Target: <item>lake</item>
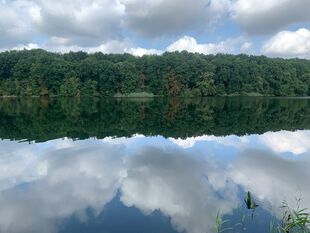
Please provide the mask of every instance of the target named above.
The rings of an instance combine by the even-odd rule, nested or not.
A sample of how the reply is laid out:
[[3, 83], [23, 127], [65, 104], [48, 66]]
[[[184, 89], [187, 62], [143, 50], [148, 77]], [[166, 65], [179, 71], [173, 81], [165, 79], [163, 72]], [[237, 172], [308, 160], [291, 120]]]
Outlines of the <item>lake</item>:
[[133, 233], [182, 233], [241, 232], [255, 233], [270, 232], [270, 225], [284, 227], [288, 212], [310, 207], [310, 98], [216, 97], [196, 99], [118, 99], [108, 98], [98, 99], [88, 98], [80, 99], [66, 98], [38, 99], [0, 99], [0, 233], [78, 233], [82, 232], [93, 233], [101, 232], [114, 233], [128, 232]]

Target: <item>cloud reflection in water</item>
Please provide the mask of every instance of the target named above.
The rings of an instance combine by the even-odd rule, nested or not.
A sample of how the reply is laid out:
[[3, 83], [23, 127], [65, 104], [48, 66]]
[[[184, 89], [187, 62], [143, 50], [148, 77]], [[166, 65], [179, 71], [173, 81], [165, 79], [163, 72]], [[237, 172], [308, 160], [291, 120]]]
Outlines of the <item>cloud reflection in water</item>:
[[304, 207], [310, 207], [310, 186], [308, 182], [310, 175], [309, 167], [310, 163], [310, 130], [292, 132], [284, 131], [259, 135], [217, 137], [211, 136], [183, 139], [166, 139], [162, 137], [146, 137], [139, 135], [128, 138], [106, 138], [102, 140], [89, 139], [82, 141], [63, 140], [59, 139], [43, 143], [21, 143], [5, 140], [0, 142], [0, 232], [57, 232], [57, 221], [76, 214], [83, 223], [88, 221], [86, 211], [89, 207], [98, 215], [111, 200], [119, 193], [121, 202], [126, 206], [138, 208], [143, 214], [149, 214], [156, 210], [160, 210], [162, 214], [169, 217], [174, 228], [178, 230], [193, 233], [213, 231], [215, 219], [218, 209], [224, 214], [231, 214], [243, 201], [238, 195], [238, 190], [251, 191], [256, 198], [263, 201], [263, 208], [279, 215], [278, 207], [284, 198], [290, 203], [301, 193]]

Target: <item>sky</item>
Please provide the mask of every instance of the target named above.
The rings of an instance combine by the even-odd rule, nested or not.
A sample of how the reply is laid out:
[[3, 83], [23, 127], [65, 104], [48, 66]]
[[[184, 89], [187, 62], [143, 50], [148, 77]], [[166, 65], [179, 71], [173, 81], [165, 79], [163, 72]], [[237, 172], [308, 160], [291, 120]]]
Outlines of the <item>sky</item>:
[[310, 59], [310, 0], [0, 0], [0, 51], [23, 49], [42, 48], [49, 51], [60, 52], [78, 51], [112, 53], [129, 53], [139, 57], [145, 54], [160, 54], [167, 51], [180, 51], [184, 50], [206, 54], [226, 53], [233, 54], [241, 53], [274, 57], [292, 58], [296, 57]]

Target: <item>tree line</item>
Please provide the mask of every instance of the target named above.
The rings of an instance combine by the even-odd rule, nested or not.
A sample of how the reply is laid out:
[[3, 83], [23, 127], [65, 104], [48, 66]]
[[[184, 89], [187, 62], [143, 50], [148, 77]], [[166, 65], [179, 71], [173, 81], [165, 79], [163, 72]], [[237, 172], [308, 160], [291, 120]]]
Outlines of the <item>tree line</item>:
[[310, 96], [310, 61], [303, 59], [292, 59], [270, 58], [264, 56], [234, 55], [221, 54], [213, 55], [205, 55], [196, 53], [180, 52], [165, 53], [161, 55], [146, 55], [142, 57], [136, 57], [129, 54], [104, 54], [100, 52], [89, 54], [82, 52], [71, 52], [64, 54], [47, 52], [41, 49], [34, 50], [8, 51], [0, 53], [0, 96], [52, 96], [56, 95], [67, 96], [107, 96], [124, 95], [134, 93], [149, 93], [160, 96], [185, 96], [189, 97], [200, 96], [233, 95], [259, 95], [282, 96]]

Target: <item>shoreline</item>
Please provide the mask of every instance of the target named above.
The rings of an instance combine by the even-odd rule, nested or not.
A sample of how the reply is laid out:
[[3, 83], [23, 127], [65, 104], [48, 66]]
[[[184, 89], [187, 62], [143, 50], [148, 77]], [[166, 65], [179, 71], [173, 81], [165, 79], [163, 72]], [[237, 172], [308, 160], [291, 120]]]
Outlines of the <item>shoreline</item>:
[[80, 97], [68, 96], [55, 95], [45, 96], [20, 96], [12, 95], [6, 96], [8, 95], [4, 96], [0, 96], [0, 99], [7, 99], [28, 98], [54, 98], [58, 97], [63, 98], [105, 98], [126, 99], [140, 99], [167, 98], [173, 98], [188, 99], [203, 98], [207, 98], [228, 97], [258, 97], [265, 98], [269, 97], [274, 98], [306, 98], [304, 99], [310, 98], [310, 96], [284, 96], [264, 95], [226, 95], [206, 96], [165, 96], [161, 95], [147, 96], [130, 96], [126, 95], [118, 96], [78, 96]]

